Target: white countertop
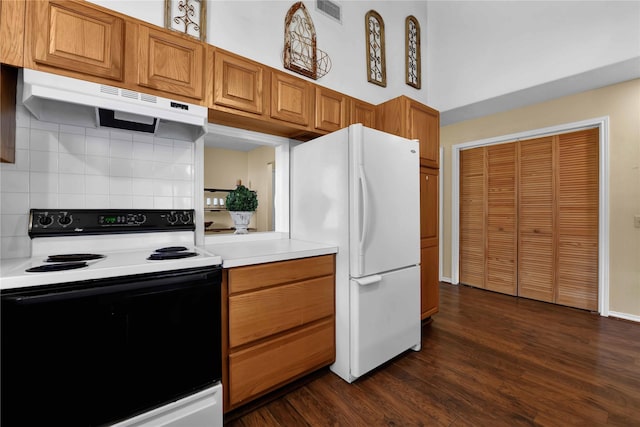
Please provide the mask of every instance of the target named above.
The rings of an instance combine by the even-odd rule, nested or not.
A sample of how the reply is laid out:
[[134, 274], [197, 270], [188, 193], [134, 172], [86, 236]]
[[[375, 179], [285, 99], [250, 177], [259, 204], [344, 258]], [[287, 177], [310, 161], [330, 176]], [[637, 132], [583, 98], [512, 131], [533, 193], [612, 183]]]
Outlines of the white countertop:
[[280, 261], [331, 254], [335, 254], [338, 250], [337, 246], [320, 243], [288, 239], [272, 239], [268, 240], [253, 240], [218, 243], [211, 243], [207, 242], [204, 247], [206, 251], [222, 257], [223, 262], [222, 267], [227, 268]]

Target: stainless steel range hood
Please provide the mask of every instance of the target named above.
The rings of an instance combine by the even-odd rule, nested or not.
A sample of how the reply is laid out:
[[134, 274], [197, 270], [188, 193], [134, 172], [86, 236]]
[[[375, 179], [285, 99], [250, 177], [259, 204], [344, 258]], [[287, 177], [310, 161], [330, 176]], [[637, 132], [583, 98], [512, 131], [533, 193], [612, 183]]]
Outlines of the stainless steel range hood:
[[38, 120], [88, 127], [105, 127], [142, 132], [161, 137], [190, 141], [194, 141], [207, 132], [207, 107], [168, 99], [124, 89], [28, 69], [23, 69], [22, 73], [23, 81], [23, 104]]

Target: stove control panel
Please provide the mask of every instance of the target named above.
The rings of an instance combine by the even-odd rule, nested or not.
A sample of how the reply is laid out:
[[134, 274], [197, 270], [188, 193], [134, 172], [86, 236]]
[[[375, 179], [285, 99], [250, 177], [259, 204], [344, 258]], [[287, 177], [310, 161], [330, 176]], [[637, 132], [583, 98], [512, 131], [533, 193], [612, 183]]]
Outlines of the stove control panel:
[[107, 209], [103, 210], [91, 209], [56, 210], [38, 209], [31, 209], [29, 223], [29, 236], [34, 237], [97, 234], [146, 232], [195, 230], [194, 215], [194, 210], [165, 210], [155, 209], [149, 210]]

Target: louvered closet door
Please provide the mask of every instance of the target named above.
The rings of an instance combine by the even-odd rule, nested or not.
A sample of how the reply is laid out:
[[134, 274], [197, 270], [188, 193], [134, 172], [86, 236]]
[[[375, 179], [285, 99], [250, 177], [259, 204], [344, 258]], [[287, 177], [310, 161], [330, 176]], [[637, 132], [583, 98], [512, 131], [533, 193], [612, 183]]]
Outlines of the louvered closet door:
[[485, 288], [490, 290], [513, 295], [517, 294], [517, 227], [518, 223], [517, 210], [517, 173], [516, 143], [509, 143], [486, 147], [487, 165], [487, 210], [486, 243], [486, 275]]
[[554, 229], [553, 137], [536, 139], [519, 142], [519, 233], [518, 237], [519, 245], [518, 270], [518, 295], [525, 297], [548, 302], [554, 302], [554, 272], [555, 268]]
[[591, 310], [598, 310], [598, 250], [599, 162], [598, 153], [599, 129], [591, 129], [558, 136], [558, 223], [558, 240], [557, 244], [558, 254], [556, 303]]
[[469, 285], [484, 288], [485, 266], [485, 203], [486, 199], [485, 174], [485, 148], [478, 148], [469, 150], [465, 150], [460, 153], [460, 264], [460, 282]]

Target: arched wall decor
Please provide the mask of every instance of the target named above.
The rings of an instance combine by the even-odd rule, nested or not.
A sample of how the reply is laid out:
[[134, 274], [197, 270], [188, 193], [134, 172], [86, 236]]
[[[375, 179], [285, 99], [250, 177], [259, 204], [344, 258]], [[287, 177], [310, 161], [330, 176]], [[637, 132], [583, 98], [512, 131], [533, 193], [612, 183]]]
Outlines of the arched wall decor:
[[300, 0], [289, 9], [285, 18], [285, 43], [283, 59], [284, 67], [290, 70], [298, 73], [315, 80], [327, 74], [331, 67], [331, 62], [328, 54], [318, 49], [314, 24], [306, 8]]
[[206, 0], [165, 0], [165, 28], [186, 34], [202, 41], [206, 41]]
[[414, 16], [408, 16], [405, 21], [406, 45], [405, 54], [406, 84], [415, 88], [420, 89], [421, 87], [421, 65], [420, 42], [420, 26], [417, 20]]
[[379, 86], [386, 87], [386, 69], [385, 44], [384, 23], [381, 16], [375, 10], [370, 10], [365, 16], [365, 37], [367, 41], [367, 75], [368, 81]]

